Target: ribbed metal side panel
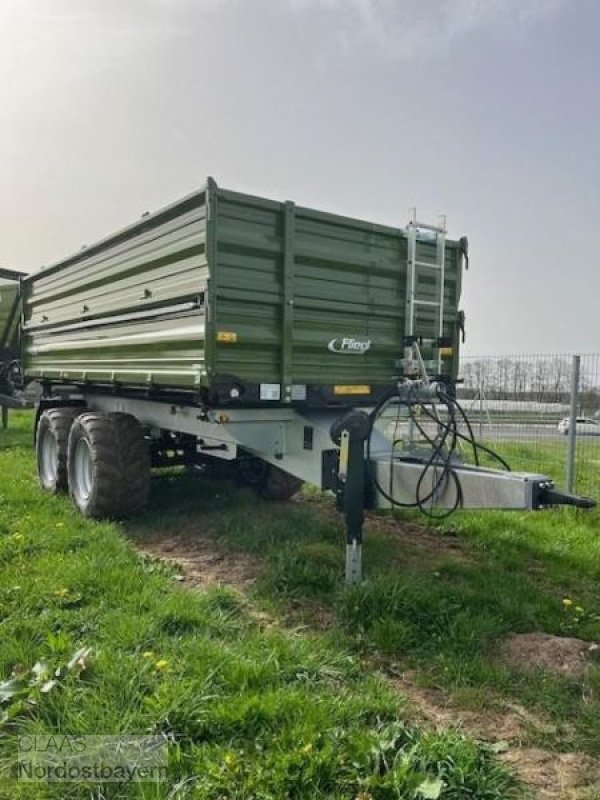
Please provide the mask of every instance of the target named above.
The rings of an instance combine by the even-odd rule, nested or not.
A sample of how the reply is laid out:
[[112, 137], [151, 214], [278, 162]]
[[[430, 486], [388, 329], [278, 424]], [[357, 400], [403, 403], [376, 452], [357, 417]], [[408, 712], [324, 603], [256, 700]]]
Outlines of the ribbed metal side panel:
[[[407, 270], [407, 242], [404, 231], [221, 190], [218, 194], [216, 294], [217, 328], [234, 333], [236, 337], [215, 346], [214, 373], [236, 375], [246, 380], [285, 383], [286, 372], [294, 384], [378, 384], [390, 382], [398, 372], [398, 362], [403, 356]], [[456, 242], [446, 242], [444, 335], [454, 338], [460, 289], [460, 257]], [[436, 309], [423, 305], [416, 314], [415, 335], [438, 338]], [[334, 340], [353, 337], [371, 343], [367, 352], [333, 352], [329, 345]], [[437, 300], [435, 274], [419, 278], [418, 294], [423, 299]], [[435, 263], [437, 245], [420, 242], [420, 257]]]
[[205, 192], [199, 192], [77, 255], [32, 276], [25, 284], [24, 337], [24, 366], [28, 377], [185, 388], [198, 386], [204, 374], [204, 328], [205, 298], [208, 270], [205, 255]]
[[[398, 231], [372, 228], [298, 208], [295, 271], [296, 276], [297, 300], [294, 310], [294, 364], [302, 382], [362, 384], [389, 382], [398, 371], [396, 362], [401, 355], [404, 321], [403, 317], [406, 283], [406, 241]], [[333, 352], [327, 348], [332, 339], [341, 340], [344, 336], [371, 340], [370, 349], [362, 355], [349, 352]]]
[[[281, 400], [289, 400], [298, 384], [312, 386], [388, 384], [398, 375], [404, 347], [407, 270], [407, 240], [402, 228], [387, 227], [223, 190], [210, 179], [206, 188], [24, 281], [23, 363], [27, 378], [171, 389], [211, 388], [213, 402], [239, 396], [229, 390], [239, 378], [248, 399], [257, 401], [259, 384], [276, 384]], [[444, 334], [455, 340], [457, 308], [460, 294], [461, 259], [457, 242], [446, 242]], [[438, 338], [436, 309], [425, 306], [419, 307], [414, 328], [418, 336]], [[418, 297], [438, 299], [434, 271], [430, 278], [426, 272], [419, 275]], [[436, 244], [420, 243], [420, 259], [436, 261]], [[341, 343], [358, 342], [358, 350]]]
[[217, 338], [219, 331], [235, 333], [235, 342], [217, 342], [213, 366], [215, 374], [233, 375], [254, 382], [279, 382], [281, 366], [283, 246], [283, 218], [280, 205], [248, 201], [235, 202], [229, 193], [220, 190], [218, 196], [218, 213], [215, 234], [216, 238], [217, 262], [213, 273], [215, 300]]

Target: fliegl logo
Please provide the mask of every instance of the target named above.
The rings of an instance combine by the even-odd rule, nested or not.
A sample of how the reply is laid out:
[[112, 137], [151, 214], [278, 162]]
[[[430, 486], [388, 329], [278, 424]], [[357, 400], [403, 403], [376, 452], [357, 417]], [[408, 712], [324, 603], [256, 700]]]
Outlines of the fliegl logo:
[[328, 344], [328, 350], [334, 353], [363, 354], [370, 350], [372, 342], [371, 339], [363, 337], [355, 337], [348, 336], [344, 337], [337, 337], [330, 340]]

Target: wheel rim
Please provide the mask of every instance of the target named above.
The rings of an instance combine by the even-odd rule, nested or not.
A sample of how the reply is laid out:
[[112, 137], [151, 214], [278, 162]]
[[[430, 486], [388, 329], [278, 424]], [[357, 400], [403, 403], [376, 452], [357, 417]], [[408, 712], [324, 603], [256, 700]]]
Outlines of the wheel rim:
[[81, 438], [76, 444], [74, 456], [74, 467], [73, 474], [75, 491], [78, 498], [83, 501], [87, 501], [91, 493], [93, 485], [93, 467], [90, 448], [87, 440]]
[[58, 471], [58, 446], [55, 435], [51, 431], [47, 430], [43, 433], [40, 445], [40, 471], [42, 482], [45, 486], [51, 486], [56, 482]]

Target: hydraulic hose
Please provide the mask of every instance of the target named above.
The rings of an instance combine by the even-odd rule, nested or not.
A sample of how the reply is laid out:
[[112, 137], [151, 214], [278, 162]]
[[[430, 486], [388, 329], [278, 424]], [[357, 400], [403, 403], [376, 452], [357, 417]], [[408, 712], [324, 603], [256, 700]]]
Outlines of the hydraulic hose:
[[[484, 452], [499, 462], [507, 470], [511, 470], [506, 461], [491, 449], [476, 441], [472, 427], [464, 410], [453, 396], [437, 384], [434, 398], [424, 400], [419, 398], [416, 385], [399, 384], [384, 395], [370, 414], [366, 450], [368, 474], [378, 492], [394, 507], [418, 509], [428, 517], [442, 519], [450, 515], [462, 505], [463, 495], [459, 477], [454, 466], [454, 457], [459, 441], [465, 441], [471, 446], [475, 463], [479, 466], [479, 453]], [[399, 419], [400, 409], [404, 405], [408, 410], [409, 418], [421, 435], [431, 447], [431, 455], [423, 462], [423, 468], [417, 482], [414, 502], [404, 502], [394, 497], [392, 492], [394, 461], [394, 449], [399, 440], [393, 440], [390, 455], [390, 490], [386, 490], [379, 482], [372, 461], [372, 442], [374, 427], [388, 406], [394, 399], [398, 406], [396, 425]], [[433, 508], [436, 496], [442, 487], [447, 486], [450, 481], [454, 486], [456, 495], [453, 504], [441, 513], [434, 513]], [[425, 430], [416, 413], [416, 408], [437, 425], [437, 434], [432, 438]], [[446, 409], [447, 421], [442, 420], [437, 411], [439, 404]], [[459, 429], [460, 420], [464, 423], [467, 433], [462, 433]], [[431, 474], [431, 488], [427, 489], [425, 483]]]

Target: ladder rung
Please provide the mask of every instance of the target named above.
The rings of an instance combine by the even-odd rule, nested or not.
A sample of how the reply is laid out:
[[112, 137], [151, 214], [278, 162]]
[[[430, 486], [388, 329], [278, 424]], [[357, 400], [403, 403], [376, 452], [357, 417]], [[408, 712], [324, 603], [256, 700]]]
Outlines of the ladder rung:
[[445, 234], [446, 232], [445, 228], [439, 225], [436, 225], [418, 222], [419, 221], [412, 221], [409, 223], [409, 227], [412, 227], [418, 230], [423, 230], [435, 232], [442, 234]]
[[419, 261], [415, 261], [414, 264], [415, 266], [424, 268], [428, 268], [436, 270], [440, 270], [441, 268], [439, 264], [429, 262]]
[[436, 307], [440, 307], [441, 303], [437, 301], [430, 301], [414, 299], [412, 301], [414, 305], [419, 305]]

